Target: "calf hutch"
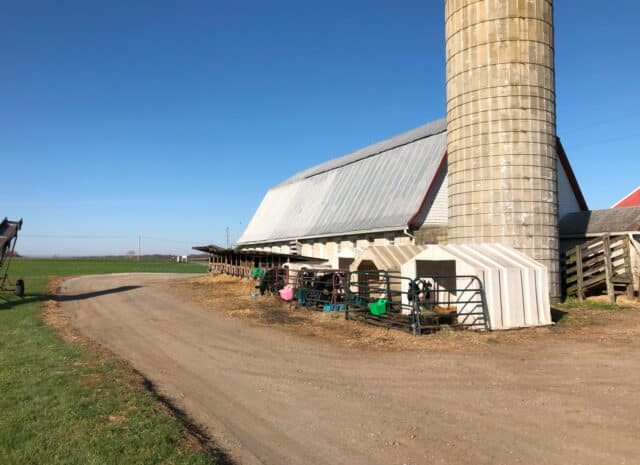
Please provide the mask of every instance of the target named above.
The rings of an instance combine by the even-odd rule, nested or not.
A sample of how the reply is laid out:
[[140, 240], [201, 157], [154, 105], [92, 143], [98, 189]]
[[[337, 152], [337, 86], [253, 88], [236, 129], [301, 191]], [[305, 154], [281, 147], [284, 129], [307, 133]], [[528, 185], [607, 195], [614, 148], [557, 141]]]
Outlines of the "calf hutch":
[[[500, 244], [474, 245], [430, 245], [402, 265], [401, 274], [410, 278], [430, 279], [433, 299], [442, 305], [452, 306], [456, 311], [458, 319], [472, 326], [477, 318], [486, 319], [483, 323], [489, 329], [509, 329], [552, 324], [550, 309], [548, 273], [544, 266], [520, 252]], [[486, 306], [483, 312], [479, 310], [482, 305]]]

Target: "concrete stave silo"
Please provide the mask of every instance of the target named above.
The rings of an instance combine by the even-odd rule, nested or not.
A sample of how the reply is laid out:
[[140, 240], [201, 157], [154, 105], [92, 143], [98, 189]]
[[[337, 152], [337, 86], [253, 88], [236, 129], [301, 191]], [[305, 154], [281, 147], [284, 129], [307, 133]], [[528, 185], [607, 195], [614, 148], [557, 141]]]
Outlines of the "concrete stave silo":
[[551, 298], [559, 298], [558, 218], [554, 56], [553, 33], [553, 6], [551, 0], [445, 0], [446, 31], [449, 228], [448, 239], [452, 244], [500, 243], [514, 247], [547, 266], [550, 274]]

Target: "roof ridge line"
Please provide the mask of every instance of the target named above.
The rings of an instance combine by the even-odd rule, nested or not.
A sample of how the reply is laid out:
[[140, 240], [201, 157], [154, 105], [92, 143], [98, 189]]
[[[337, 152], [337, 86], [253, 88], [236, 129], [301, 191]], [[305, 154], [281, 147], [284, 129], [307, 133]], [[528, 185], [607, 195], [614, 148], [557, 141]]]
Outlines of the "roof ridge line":
[[383, 153], [403, 146], [408, 145], [419, 140], [435, 136], [440, 134], [446, 132], [446, 129], [427, 135], [416, 138], [406, 142], [400, 143], [397, 145], [386, 148], [374, 153], [369, 154], [355, 160], [344, 163], [321, 171], [315, 172], [311, 174], [300, 179], [308, 179], [321, 174], [341, 168], [379, 155]]
[[[382, 140], [340, 156], [335, 157], [315, 165], [316, 168], [333, 161], [348, 157], [353, 156], [354, 160], [349, 160], [339, 164], [327, 166], [326, 168], [319, 171], [312, 171], [314, 167], [308, 168], [297, 173], [272, 188], [276, 188], [309, 178], [338, 169], [381, 154], [388, 151], [407, 145], [417, 141], [439, 135], [447, 132], [446, 118], [440, 118], [410, 130]], [[372, 148], [378, 145], [382, 146], [375, 151], [370, 153], [366, 153], [367, 149]], [[306, 171], [310, 171], [309, 175], [299, 176]], [[356, 155], [360, 151], [365, 151], [360, 157]], [[396, 142], [392, 143], [395, 138], [400, 139]], [[389, 146], [384, 146], [385, 143], [391, 143]], [[402, 139], [403, 136], [408, 137], [408, 139]], [[414, 131], [418, 134], [411, 135]]]

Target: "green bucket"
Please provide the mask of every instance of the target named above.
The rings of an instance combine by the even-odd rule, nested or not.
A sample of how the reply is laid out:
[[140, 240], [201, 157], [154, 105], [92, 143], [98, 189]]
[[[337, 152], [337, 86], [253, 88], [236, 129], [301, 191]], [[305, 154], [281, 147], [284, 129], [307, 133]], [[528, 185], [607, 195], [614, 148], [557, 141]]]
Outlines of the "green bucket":
[[262, 268], [257, 268], [257, 267], [252, 270], [252, 277], [257, 278], [261, 278], [264, 276], [265, 272], [266, 271]]
[[389, 302], [385, 299], [378, 299], [377, 301], [369, 304], [368, 307], [372, 315], [381, 315], [386, 313], [387, 302]]

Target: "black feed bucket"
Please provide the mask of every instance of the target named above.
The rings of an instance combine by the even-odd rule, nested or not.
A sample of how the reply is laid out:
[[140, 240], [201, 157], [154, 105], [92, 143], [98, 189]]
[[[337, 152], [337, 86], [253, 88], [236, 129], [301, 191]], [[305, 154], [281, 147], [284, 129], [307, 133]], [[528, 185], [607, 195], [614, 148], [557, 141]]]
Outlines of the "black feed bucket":
[[22, 298], [25, 294], [25, 287], [24, 280], [19, 278], [16, 282], [15, 289], [15, 295]]

